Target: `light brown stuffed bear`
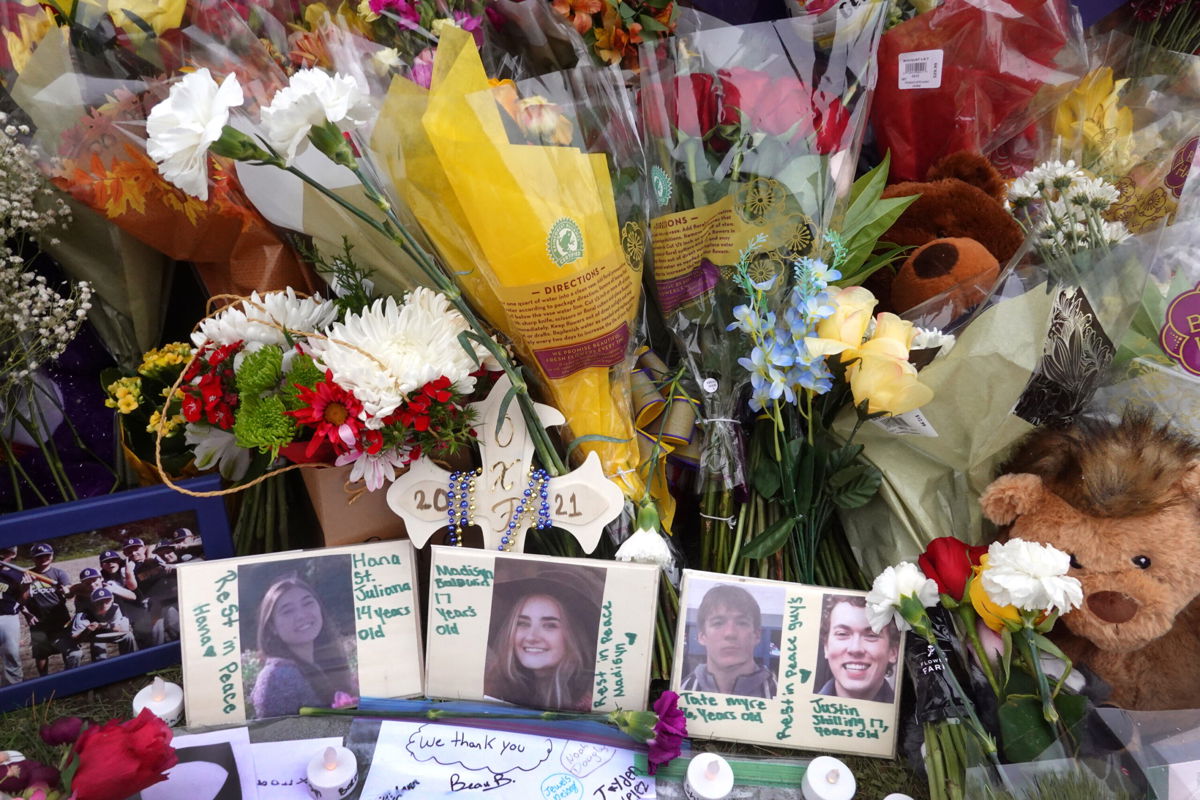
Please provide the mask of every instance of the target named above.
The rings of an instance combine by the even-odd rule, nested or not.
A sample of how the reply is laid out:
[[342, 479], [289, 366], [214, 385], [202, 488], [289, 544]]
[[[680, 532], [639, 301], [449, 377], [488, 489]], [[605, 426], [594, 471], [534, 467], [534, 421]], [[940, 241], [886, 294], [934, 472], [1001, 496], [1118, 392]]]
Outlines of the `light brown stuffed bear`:
[[1140, 415], [1127, 415], [1120, 423], [1081, 422], [1063, 430], [1036, 430], [1024, 440], [980, 498], [984, 515], [1003, 529], [1003, 536], [1049, 544], [1072, 555], [1071, 575], [1082, 581], [1084, 606], [1062, 617], [1054, 636], [1071, 660], [1087, 665], [1112, 687], [1112, 701], [1127, 708], [1149, 710], [1200, 707], [1200, 519], [1200, 445]]

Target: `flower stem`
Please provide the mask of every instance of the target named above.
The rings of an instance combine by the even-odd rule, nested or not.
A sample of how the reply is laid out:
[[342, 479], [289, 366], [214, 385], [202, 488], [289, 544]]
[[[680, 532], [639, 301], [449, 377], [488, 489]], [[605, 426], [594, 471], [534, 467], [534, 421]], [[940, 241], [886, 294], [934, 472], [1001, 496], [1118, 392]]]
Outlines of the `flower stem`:
[[1002, 690], [997, 679], [989, 656], [983, 645], [978, 633], [974, 611], [968, 602], [959, 605], [956, 610], [965, 630], [970, 643], [976, 654], [982, 670], [997, 699], [1002, 699]]
[[965, 717], [974, 733], [981, 742], [986, 755], [995, 767], [999, 770], [999, 763], [996, 745], [992, 737], [980, 720], [968, 695], [959, 682], [949, 663], [946, 655], [931, 628], [926, 627], [921, 633], [937, 654], [941, 668], [941, 674], [943, 678], [949, 685], [956, 698], [961, 701]]
[[1058, 726], [1060, 718], [1057, 710], [1053, 704], [1053, 696], [1050, 691], [1047, 678], [1041, 666], [1038, 650], [1034, 637], [1035, 632], [1029, 620], [1025, 620], [1022, 629], [1022, 636], [1026, 658], [1037, 683], [1039, 695], [1042, 701], [1044, 719], [1052, 725]]

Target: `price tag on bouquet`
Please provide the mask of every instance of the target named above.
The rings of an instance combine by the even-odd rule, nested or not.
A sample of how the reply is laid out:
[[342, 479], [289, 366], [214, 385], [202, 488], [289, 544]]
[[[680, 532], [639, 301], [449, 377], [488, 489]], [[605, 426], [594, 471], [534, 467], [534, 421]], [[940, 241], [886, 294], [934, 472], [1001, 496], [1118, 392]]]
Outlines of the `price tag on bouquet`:
[[899, 54], [898, 77], [898, 89], [935, 89], [941, 87], [942, 75], [943, 51], [939, 49], [903, 53]]
[[[481, 526], [485, 549], [523, 552], [526, 531], [532, 527], [555, 527], [572, 533], [586, 552], [594, 551], [604, 526], [619, 516], [625, 503], [621, 489], [605, 476], [598, 455], [591, 452], [581, 467], [565, 475], [552, 478], [533, 464], [534, 447], [524, 419], [514, 403], [509, 404], [502, 420], [499, 412], [512, 383], [506, 376], [499, 379], [486, 399], [474, 405], [482, 466], [474, 471], [447, 471], [424, 457], [396, 480], [388, 490], [387, 501], [392, 510], [404, 520], [410, 538], [417, 547], [423, 547], [440, 528], [449, 528], [448, 544], [462, 544], [463, 530], [473, 525]], [[556, 410], [543, 404], [534, 404], [543, 426], [563, 425], [564, 417]]]

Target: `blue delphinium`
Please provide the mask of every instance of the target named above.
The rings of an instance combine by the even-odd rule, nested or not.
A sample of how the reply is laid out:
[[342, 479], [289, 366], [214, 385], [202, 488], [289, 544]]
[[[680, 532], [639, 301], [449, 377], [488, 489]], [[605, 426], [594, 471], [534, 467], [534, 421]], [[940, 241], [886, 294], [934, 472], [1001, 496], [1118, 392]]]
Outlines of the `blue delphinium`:
[[734, 322], [727, 329], [737, 329], [749, 336], [752, 346], [750, 357], [739, 359], [739, 364], [750, 373], [752, 392], [749, 405], [756, 412], [781, 399], [794, 405], [801, 393], [823, 394], [831, 389], [833, 380], [823, 356], [810, 353], [806, 340], [813, 335], [819, 322], [831, 316], [835, 310], [827, 291], [829, 284], [842, 276], [837, 270], [816, 259], [806, 258], [795, 263], [793, 284], [780, 317], [767, 308], [767, 299], [777, 277], [758, 283], [751, 280], [748, 273], [749, 258], [757, 244], [753, 242], [740, 256], [736, 280], [745, 290], [750, 302], [733, 309]]

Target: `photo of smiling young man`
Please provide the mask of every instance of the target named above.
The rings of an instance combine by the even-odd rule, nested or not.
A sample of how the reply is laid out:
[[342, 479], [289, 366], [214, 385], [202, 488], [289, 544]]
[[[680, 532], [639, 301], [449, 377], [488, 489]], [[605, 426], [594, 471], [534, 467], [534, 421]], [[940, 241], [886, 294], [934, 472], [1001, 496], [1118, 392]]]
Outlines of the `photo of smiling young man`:
[[[695, 579], [688, 585], [689, 605], [699, 596], [699, 606], [689, 607], [689, 623], [685, 632], [689, 656], [697, 647], [703, 651], [703, 657], [683, 677], [679, 690], [744, 696], [773, 699], [777, 692], [777, 664], [769, 664], [772, 656], [778, 657], [777, 642], [780, 628], [773, 624], [764, 637], [764, 608], [747, 587], [731, 583], [710, 583], [705, 591], [705, 581]], [[747, 584], [770, 600], [768, 611], [773, 621], [782, 619], [783, 589]]]
[[828, 594], [823, 597], [820, 637], [820, 651], [817, 664], [817, 680], [822, 682], [816, 693], [822, 695], [887, 703], [895, 702], [895, 689], [889, 679], [894, 675], [899, 654], [899, 632], [894, 623], [876, 634], [868, 621], [864, 596]]

